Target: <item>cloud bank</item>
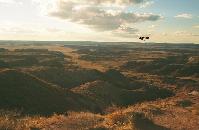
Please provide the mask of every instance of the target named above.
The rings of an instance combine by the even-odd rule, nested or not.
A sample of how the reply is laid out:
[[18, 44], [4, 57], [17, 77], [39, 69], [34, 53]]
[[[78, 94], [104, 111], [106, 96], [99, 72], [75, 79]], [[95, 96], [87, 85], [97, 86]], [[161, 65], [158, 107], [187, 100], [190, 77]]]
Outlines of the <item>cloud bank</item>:
[[[54, 6], [52, 8], [48, 13], [48, 15], [54, 17], [76, 23], [80, 24], [85, 25], [93, 30], [100, 32], [108, 31], [116, 35], [121, 33], [121, 36], [125, 36], [125, 34], [128, 36], [137, 35], [137, 34], [139, 30], [133, 27], [134, 24], [149, 21], [156, 21], [160, 19], [161, 19], [161, 15], [154, 14], [150, 13], [141, 13], [137, 12], [127, 11], [126, 8], [131, 7], [135, 5], [144, 5], [150, 2], [152, 2], [148, 0], [51, 0], [51, 2]], [[40, 0], [33, 0], [38, 2]]]
[[179, 14], [174, 17], [177, 18], [181, 18], [188, 19], [192, 19], [193, 15], [192, 17], [192, 14], [182, 13], [184, 14]]

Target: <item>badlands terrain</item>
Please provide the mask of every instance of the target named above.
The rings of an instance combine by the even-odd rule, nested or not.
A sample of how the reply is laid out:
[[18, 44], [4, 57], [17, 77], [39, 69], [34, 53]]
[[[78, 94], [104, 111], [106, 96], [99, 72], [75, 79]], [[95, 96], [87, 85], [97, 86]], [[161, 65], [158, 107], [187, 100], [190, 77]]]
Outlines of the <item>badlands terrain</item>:
[[131, 43], [82, 42], [61, 42], [11, 41], [0, 41], [0, 130], [199, 130], [199, 45], [195, 44], [179, 44], [157, 43]]

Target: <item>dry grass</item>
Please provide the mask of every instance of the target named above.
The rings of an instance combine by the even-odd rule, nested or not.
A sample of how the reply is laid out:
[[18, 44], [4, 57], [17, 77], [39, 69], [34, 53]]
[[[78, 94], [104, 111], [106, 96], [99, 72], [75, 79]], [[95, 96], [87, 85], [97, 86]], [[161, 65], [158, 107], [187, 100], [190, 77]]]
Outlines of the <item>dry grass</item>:
[[106, 119], [104, 123], [104, 126], [109, 129], [114, 129], [121, 130], [126, 129], [124, 130], [129, 130], [133, 129], [132, 126], [131, 119], [132, 113], [125, 113], [124, 111], [120, 110], [117, 111], [117, 112], [110, 114], [106, 116]]
[[67, 117], [64, 121], [64, 123], [62, 127], [63, 128], [69, 130], [81, 130], [95, 128], [99, 127], [99, 126], [104, 120], [103, 116], [96, 114], [82, 112], [78, 113], [74, 112], [70, 112]]
[[21, 119], [20, 121], [20, 114], [21, 116], [20, 112], [14, 111], [10, 111], [0, 110], [0, 129], [3, 130], [21, 130], [26, 129], [26, 126], [25, 121], [24, 123]]
[[[88, 112], [69, 112], [65, 115], [58, 115], [54, 114], [53, 116], [49, 117], [33, 116], [35, 117], [21, 117], [20, 113], [14, 112], [10, 112], [2, 111], [0, 117], [0, 130], [30, 130], [30, 128], [35, 128], [43, 130], [107, 130], [151, 130], [157, 130], [155, 129], [163, 130], [168, 128], [172, 130], [182, 130], [180, 129], [192, 130], [199, 129], [198, 103], [193, 101], [194, 104], [190, 107], [186, 108], [181, 107], [176, 105], [177, 101], [183, 97], [182, 93], [175, 96], [167, 99], [163, 99], [155, 101], [146, 102], [125, 108], [110, 108], [109, 114], [105, 115], [95, 114]], [[186, 98], [188, 98], [189, 95], [185, 95]]]
[[73, 130], [88, 129], [98, 127], [98, 124], [103, 121], [103, 117], [101, 115], [89, 113], [85, 113], [83, 112], [79, 113], [73, 112], [69, 112], [67, 116], [65, 115], [58, 115], [54, 114], [53, 116], [49, 117], [43, 117], [39, 116], [29, 117], [30, 116], [22, 117], [19, 113], [15, 112], [7, 112], [5, 111], [1, 114], [0, 119], [0, 130], [28, 130], [35, 129], [52, 130], [56, 129]]
[[137, 120], [136, 113], [132, 112], [128, 112], [128, 113], [121, 111], [123, 110], [115, 112], [115, 113], [103, 116], [103, 115], [89, 113], [87, 112], [79, 112], [81, 113], [73, 112], [69, 112], [67, 116], [65, 115], [54, 115], [50, 117], [42, 117], [38, 116], [32, 117], [20, 117], [20, 115], [16, 113], [11, 112], [9, 113], [4, 113], [4, 115], [1, 115], [0, 120], [0, 129], [3, 130], [31, 130], [35, 129], [41, 130], [39, 129], [46, 130], [55, 130], [53, 129], [60, 130], [85, 130], [96, 129], [125, 130], [132, 130], [136, 127], [134, 122], [134, 118], [136, 118]]
[[64, 115], [56, 115], [56, 114], [50, 117], [46, 117], [36, 116], [32, 117], [28, 116], [23, 116], [19, 113], [21, 112], [13, 111], [9, 111], [1, 110], [0, 121], [0, 130], [29, 130], [35, 128], [40, 129], [54, 125], [59, 125], [61, 122], [65, 117]]

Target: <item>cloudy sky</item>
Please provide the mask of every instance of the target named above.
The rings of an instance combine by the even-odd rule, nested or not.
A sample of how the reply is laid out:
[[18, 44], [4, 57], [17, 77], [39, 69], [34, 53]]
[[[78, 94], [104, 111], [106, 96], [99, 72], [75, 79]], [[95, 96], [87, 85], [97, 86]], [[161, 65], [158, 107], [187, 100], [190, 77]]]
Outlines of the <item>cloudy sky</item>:
[[57, 40], [78, 41], [82, 40], [87, 41], [139, 41], [138, 36], [151, 36], [150, 42], [190, 42], [199, 43], [199, 8], [198, 10], [199, 0], [0, 0], [0, 40]]

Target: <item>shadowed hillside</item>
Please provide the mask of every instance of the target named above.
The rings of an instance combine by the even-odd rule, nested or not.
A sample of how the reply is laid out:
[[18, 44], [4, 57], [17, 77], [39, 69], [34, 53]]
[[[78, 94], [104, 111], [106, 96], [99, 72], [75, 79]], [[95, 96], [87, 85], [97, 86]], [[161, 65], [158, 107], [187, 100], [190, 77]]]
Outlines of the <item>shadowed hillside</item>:
[[[81, 110], [88, 109], [97, 111], [97, 107], [90, 100], [86, 100], [82, 97], [69, 91], [48, 83], [33, 76], [26, 73], [21, 72], [14, 70], [7, 70], [0, 72], [0, 105], [1, 109], [10, 109], [8, 110], [16, 109], [21, 110], [25, 113], [32, 114], [51, 114], [55, 112], [62, 113], [67, 111], [68, 110]], [[93, 104], [93, 109], [92, 107]]]
[[97, 103], [104, 109], [110, 107], [114, 105], [119, 106], [126, 106], [141, 102], [146, 101], [154, 100], [160, 98], [165, 98], [173, 95], [172, 91], [166, 89], [162, 89], [152, 86], [147, 86], [143, 88], [136, 89], [130, 90], [128, 89], [115, 86], [111, 82], [103, 81], [97, 80], [99, 81], [90, 82], [77, 87], [73, 88], [73, 92], [83, 95], [93, 100]]
[[47, 68], [49, 69], [38, 70], [40, 71], [36, 71], [30, 72], [34, 75], [49, 82], [56, 84], [64, 88], [71, 88], [87, 82], [92, 81], [93, 81], [100, 78], [101, 74], [101, 73], [95, 70], [91, 70], [79, 69], [70, 70], [62, 68]]

